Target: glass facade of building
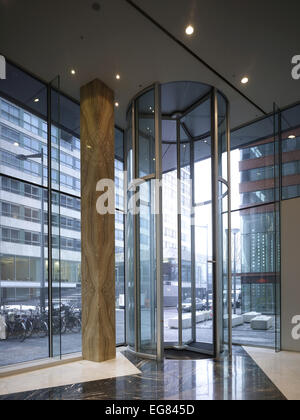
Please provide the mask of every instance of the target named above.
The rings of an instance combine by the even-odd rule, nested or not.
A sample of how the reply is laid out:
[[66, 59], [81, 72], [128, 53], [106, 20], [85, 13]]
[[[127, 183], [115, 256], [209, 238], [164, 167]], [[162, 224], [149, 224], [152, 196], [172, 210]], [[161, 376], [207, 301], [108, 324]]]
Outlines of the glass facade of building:
[[[80, 108], [78, 104], [58, 93], [55, 89], [51, 89], [52, 105], [51, 144], [49, 144], [48, 113], [44, 106], [47, 87], [9, 64], [7, 80], [0, 82], [0, 329], [0, 366], [81, 351], [81, 242], [80, 145], [79, 130]], [[116, 180], [116, 301], [117, 345], [125, 342], [124, 303], [124, 212], [123, 173], [123, 132], [116, 128], [115, 134], [116, 144], [115, 174]], [[15, 91], [12, 84], [17, 75], [24, 82], [23, 92]], [[47, 266], [50, 253], [52, 261], [52, 270]], [[51, 211], [51, 225], [49, 229], [49, 207]], [[59, 101], [60, 112], [55, 107]], [[51, 146], [51, 162], [48, 156]], [[47, 251], [50, 242], [52, 251]], [[51, 207], [47, 204], [51, 196]], [[51, 171], [47, 168], [50, 161]], [[50, 183], [48, 177], [51, 172]]]
[[274, 115], [262, 119], [248, 125], [232, 133], [232, 175], [233, 205], [232, 222], [234, 233], [232, 241], [233, 245], [233, 283], [235, 287], [233, 294], [236, 313], [244, 313], [254, 311], [272, 317], [273, 323], [271, 330], [245, 333], [242, 328], [234, 329], [233, 336], [235, 342], [245, 344], [261, 345], [271, 347], [278, 347], [278, 320], [276, 316], [280, 313], [280, 295], [279, 290], [280, 278], [280, 236], [279, 231], [280, 219], [278, 202], [282, 200], [298, 197], [300, 190], [299, 156], [300, 124], [300, 106], [296, 105], [281, 111], [277, 109]]

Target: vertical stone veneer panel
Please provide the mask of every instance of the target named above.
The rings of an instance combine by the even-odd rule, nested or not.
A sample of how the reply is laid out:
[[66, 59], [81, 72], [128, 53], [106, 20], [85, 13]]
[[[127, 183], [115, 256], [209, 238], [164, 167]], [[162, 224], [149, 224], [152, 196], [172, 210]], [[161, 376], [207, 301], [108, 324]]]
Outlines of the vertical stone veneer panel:
[[82, 241], [82, 350], [84, 359], [97, 362], [113, 359], [116, 355], [115, 308], [115, 220], [114, 215], [99, 215], [96, 210], [96, 202], [101, 193], [95, 191], [97, 182], [102, 179], [109, 179], [114, 180], [114, 92], [99, 80], [95, 80], [81, 88], [81, 177], [82, 199], [81, 203]]

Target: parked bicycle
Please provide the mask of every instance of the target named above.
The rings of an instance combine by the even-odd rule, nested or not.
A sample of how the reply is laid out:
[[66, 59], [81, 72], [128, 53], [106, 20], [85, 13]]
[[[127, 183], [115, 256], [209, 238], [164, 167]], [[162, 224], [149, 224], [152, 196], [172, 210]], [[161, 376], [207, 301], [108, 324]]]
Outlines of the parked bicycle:
[[48, 334], [48, 326], [47, 321], [46, 323], [47, 318], [45, 315], [41, 315], [38, 313], [33, 314], [32, 310], [30, 315], [26, 320], [26, 337], [30, 338], [31, 337], [35, 335], [36, 336], [40, 338], [45, 338]]
[[81, 330], [81, 322], [80, 317], [81, 319], [81, 313], [80, 311], [76, 311], [74, 308], [69, 306], [63, 305], [62, 308], [62, 316], [65, 321], [67, 330], [75, 333], [79, 333]]
[[[5, 320], [6, 340], [14, 338], [18, 339], [22, 342], [26, 339], [36, 337], [41, 338], [45, 338], [49, 333], [50, 328], [49, 323], [49, 318], [48, 307], [42, 310], [38, 305], [34, 310], [34, 307], [24, 309], [22, 306], [15, 305], [12, 307], [2, 308], [0, 315], [3, 315]], [[66, 303], [62, 304], [58, 303], [52, 307], [52, 333], [56, 335], [63, 334], [67, 332], [78, 333], [81, 331], [81, 309], [75, 307]]]
[[26, 333], [27, 329], [26, 325], [26, 321], [24, 317], [20, 315], [13, 313], [4, 312], [1, 314], [5, 316], [5, 317], [6, 339], [13, 338], [20, 340], [20, 342], [23, 342], [26, 338]]

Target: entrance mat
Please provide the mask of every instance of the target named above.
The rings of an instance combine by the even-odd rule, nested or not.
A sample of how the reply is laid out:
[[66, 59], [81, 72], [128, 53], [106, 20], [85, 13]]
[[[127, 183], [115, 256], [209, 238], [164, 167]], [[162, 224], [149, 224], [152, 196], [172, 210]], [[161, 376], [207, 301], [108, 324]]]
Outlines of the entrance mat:
[[213, 356], [210, 356], [206, 354], [202, 354], [200, 353], [187, 350], [167, 349], [166, 349], [164, 355], [165, 353], [165, 359], [170, 360], [196, 360], [213, 359]]

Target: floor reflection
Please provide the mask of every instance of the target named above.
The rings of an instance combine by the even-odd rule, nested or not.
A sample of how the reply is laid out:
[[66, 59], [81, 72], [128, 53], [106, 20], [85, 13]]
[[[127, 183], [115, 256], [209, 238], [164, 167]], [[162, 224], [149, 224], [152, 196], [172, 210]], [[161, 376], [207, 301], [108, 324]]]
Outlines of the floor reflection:
[[142, 360], [126, 350], [123, 354], [141, 371], [141, 374], [74, 385], [7, 396], [1, 399], [49, 399], [53, 400], [62, 399], [75, 400], [79, 399], [98, 400], [104, 399], [111, 400], [235, 400], [284, 400], [285, 398], [263, 372], [242, 348], [237, 347], [231, 360], [226, 357], [219, 360], [210, 359], [200, 360], [165, 360], [162, 364], [149, 360]]

